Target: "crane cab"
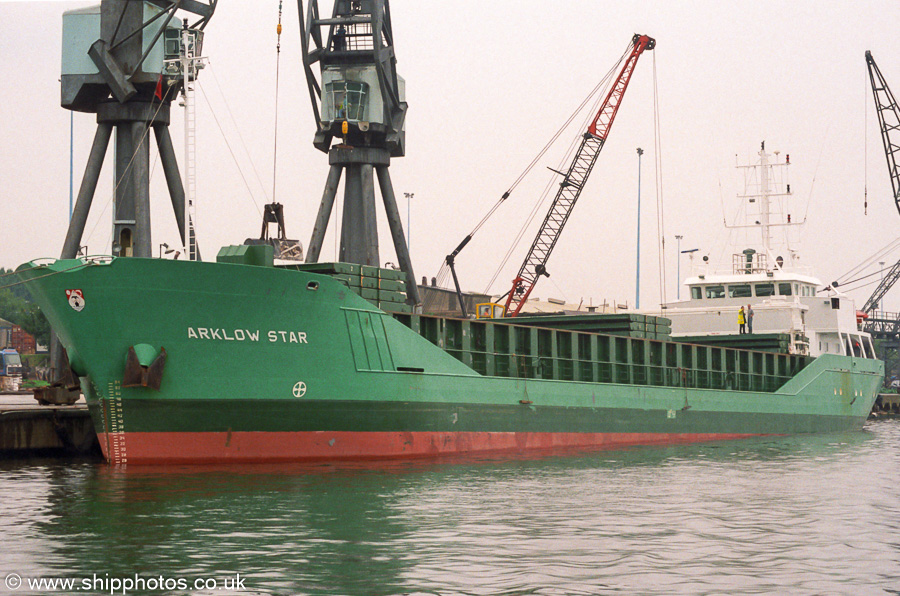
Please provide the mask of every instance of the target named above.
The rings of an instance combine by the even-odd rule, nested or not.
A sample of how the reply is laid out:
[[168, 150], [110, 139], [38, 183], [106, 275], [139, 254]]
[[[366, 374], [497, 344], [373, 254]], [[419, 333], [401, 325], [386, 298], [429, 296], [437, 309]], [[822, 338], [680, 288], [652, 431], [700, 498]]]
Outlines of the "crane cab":
[[[370, 131], [384, 131], [385, 125], [389, 120], [385, 113], [386, 106], [382, 93], [375, 65], [342, 65], [325, 67], [322, 73], [322, 83], [323, 87], [320, 118], [324, 129], [332, 130], [333, 134], [340, 134], [341, 123], [347, 121], [351, 126], [351, 130], [355, 128], [362, 132]], [[405, 102], [405, 81], [398, 75], [399, 100]]]
[[476, 305], [476, 319], [495, 319], [504, 318], [506, 309], [503, 305], [495, 303], [481, 303]]

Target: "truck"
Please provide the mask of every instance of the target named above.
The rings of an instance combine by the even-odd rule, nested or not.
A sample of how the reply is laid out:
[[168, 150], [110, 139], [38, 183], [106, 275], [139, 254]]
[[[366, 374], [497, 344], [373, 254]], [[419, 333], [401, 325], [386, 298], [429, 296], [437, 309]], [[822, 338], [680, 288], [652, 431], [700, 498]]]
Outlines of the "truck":
[[18, 391], [22, 380], [23, 372], [23, 367], [21, 358], [17, 350], [10, 348], [0, 349], [0, 391]]

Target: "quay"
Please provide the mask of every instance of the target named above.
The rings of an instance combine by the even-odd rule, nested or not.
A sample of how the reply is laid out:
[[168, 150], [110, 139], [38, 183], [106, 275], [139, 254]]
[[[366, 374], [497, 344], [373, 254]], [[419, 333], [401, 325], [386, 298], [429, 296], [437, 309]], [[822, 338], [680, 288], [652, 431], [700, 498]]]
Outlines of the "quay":
[[894, 393], [880, 393], [876, 399], [870, 419], [879, 417], [900, 415], [900, 394]]
[[100, 456], [100, 449], [86, 403], [82, 397], [75, 404], [62, 406], [53, 405], [42, 406], [37, 403], [31, 393], [0, 393], [0, 458], [19, 458], [31, 456]]

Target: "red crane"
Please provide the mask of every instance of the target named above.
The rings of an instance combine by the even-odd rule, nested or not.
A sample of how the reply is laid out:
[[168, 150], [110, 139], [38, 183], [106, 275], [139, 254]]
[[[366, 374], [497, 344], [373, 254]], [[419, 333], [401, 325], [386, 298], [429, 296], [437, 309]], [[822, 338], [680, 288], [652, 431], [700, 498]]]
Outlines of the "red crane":
[[604, 145], [639, 56], [646, 50], [653, 50], [656, 41], [648, 36], [635, 34], [621, 71], [611, 87], [597, 114], [584, 134], [582, 142], [572, 162], [564, 176], [555, 198], [515, 279], [505, 305], [507, 316], [517, 316], [541, 275], [549, 275], [546, 271], [546, 263]]

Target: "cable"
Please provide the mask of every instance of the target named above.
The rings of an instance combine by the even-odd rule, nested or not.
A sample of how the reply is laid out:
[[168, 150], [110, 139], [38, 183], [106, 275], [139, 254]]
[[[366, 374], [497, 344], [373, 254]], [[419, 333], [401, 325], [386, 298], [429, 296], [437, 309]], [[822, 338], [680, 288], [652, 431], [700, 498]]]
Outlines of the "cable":
[[518, 185], [543, 156], [561, 134], [571, 123], [577, 115], [597, 92], [608, 83], [608, 80], [617, 69], [628, 53], [631, 46], [630, 42], [628, 48], [601, 80], [550, 139], [526, 168], [516, 179], [506, 192], [504, 198], [510, 194]]
[[844, 278], [857, 274], [864, 269], [870, 266], [881, 258], [895, 250], [900, 244], [900, 238], [896, 238], [887, 245], [845, 274], [837, 278], [837, 281], [842, 284], [851, 283], [850, 281], [840, 281]]
[[210, 111], [228, 149], [230, 154], [247, 189], [249, 194], [249, 199], [262, 217], [262, 213], [256, 201], [253, 197], [253, 193], [246, 179], [234, 152], [229, 142], [215, 112], [212, 107], [202, 85], [198, 85], [202, 95]]
[[[578, 115], [598, 92], [609, 84], [610, 78], [624, 59], [631, 47], [630, 42], [628, 48], [601, 80], [570, 115], [563, 124], [525, 168], [501, 197], [488, 211], [469, 234], [471, 238], [497, 210], [540, 160], [561, 135], [571, 124]], [[502, 263], [490, 281], [485, 291], [486, 295], [496, 279], [520, 241], [524, 231], [533, 220], [548, 191], [546, 189], [544, 194], [540, 196], [523, 228], [517, 236]], [[551, 179], [547, 188], [551, 188], [553, 180]], [[571, 152], [575, 144], [580, 138], [572, 143]], [[595, 107], [601, 100], [595, 99]], [[586, 129], [586, 123], [582, 128]], [[564, 159], [561, 164], [565, 163]]]
[[[594, 98], [591, 110], [587, 112], [581, 125], [581, 130], [587, 130], [588, 123], [594, 118], [605, 95], [606, 90], [610, 84], [612, 75], [616, 72], [631, 48], [631, 44], [590, 93], [567, 119], [565, 123], [554, 135], [520, 176], [516, 180], [500, 201], [505, 200], [516, 186], [520, 183], [549, 148], [570, 125], [587, 104]], [[490, 294], [490, 289], [520, 244], [531, 224], [545, 203], [555, 182], [555, 177], [551, 177], [507, 251], [484, 291], [485, 294]], [[561, 171], [571, 160], [583, 137], [577, 135], [571, 142], [556, 168]], [[489, 215], [493, 213], [499, 205], [499, 201], [490, 211]], [[486, 218], [477, 226], [476, 231], [484, 222]]]
[[[269, 201], [268, 194], [264, 184], [262, 183], [261, 178], [241, 133], [241, 129], [238, 125], [228, 102], [226, 94], [222, 90], [216, 74], [216, 72], [211, 61], [209, 61], [208, 66], [214, 82], [221, 97], [224, 103], [229, 116], [240, 141], [245, 155], [250, 163], [252, 169], [258, 184], [267, 202]], [[258, 205], [256, 210], [260, 211]]]
[[870, 287], [876, 284], [880, 284], [881, 280], [876, 279], [869, 282], [852, 287], [847, 287], [843, 285], [839, 286], [840, 291], [845, 293], [859, 290], [865, 288]]
[[553, 278], [548, 277], [548, 281], [558, 290], [562, 299], [568, 304], [568, 300], [565, 291], [555, 282]]
[[[3, 278], [12, 276], [16, 276], [22, 273], [43, 267], [43, 265], [35, 265], [35, 266], [24, 269], [20, 271], [18, 270], [10, 270], [5, 273], [0, 273], [0, 278]], [[10, 286], [0, 286], [0, 289], [4, 289]]]
[[[0, 290], [6, 289], [55, 275], [81, 268], [93, 265], [91, 261], [78, 263], [78, 264], [68, 268], [35, 277], [27, 280], [23, 280], [2, 286], [0, 286]], [[36, 266], [16, 273], [21, 273], [42, 267], [44, 266]]]
[[[660, 243], [659, 257], [661, 304], [666, 304], [666, 274], [664, 218], [663, 184], [659, 110], [658, 93], [658, 84], [656, 64], [656, 52], [653, 52], [653, 94], [654, 116], [654, 142], [657, 196], [657, 218], [658, 236]], [[675, 282], [680, 284], [680, 279]]]
[[529, 227], [545, 203], [551, 189], [554, 183], [555, 179], [551, 178], [533, 206], [528, 216], [523, 224], [520, 228], [512, 243], [499, 264], [497, 269], [488, 283], [484, 293], [488, 294], [491, 287], [499, 276], [513, 254], [517, 249]]
[[866, 279], [881, 273], [890, 268], [882, 268], [872, 273], [850, 280], [840, 283], [839, 287], [843, 288], [847, 285]]
[[[810, 184], [810, 189], [805, 209], [803, 218], [800, 223], [805, 223], [807, 219], [809, 210], [813, 197], [813, 193], [819, 167], [820, 167], [824, 151], [827, 144], [827, 140], [830, 129], [830, 122], [824, 134], [823, 141], [820, 147], [820, 151]], [[807, 232], [807, 228], [803, 227], [801, 234], [801, 240], [805, 239]]]
[[282, 31], [282, 0], [279, 0], [278, 15], [276, 56], [275, 104], [273, 144], [274, 144], [273, 153], [273, 185], [272, 202], [276, 201], [277, 158], [277, 142], [278, 120], [278, 107], [280, 68], [280, 48], [281, 50], [280, 38]]

